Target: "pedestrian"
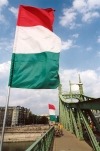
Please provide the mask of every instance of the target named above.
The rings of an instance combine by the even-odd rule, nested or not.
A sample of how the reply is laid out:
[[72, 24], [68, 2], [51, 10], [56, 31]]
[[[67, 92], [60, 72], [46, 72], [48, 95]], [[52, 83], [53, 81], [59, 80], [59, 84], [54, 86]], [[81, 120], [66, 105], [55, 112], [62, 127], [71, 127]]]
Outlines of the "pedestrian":
[[63, 134], [63, 125], [60, 123], [59, 127], [61, 134], [62, 136]]

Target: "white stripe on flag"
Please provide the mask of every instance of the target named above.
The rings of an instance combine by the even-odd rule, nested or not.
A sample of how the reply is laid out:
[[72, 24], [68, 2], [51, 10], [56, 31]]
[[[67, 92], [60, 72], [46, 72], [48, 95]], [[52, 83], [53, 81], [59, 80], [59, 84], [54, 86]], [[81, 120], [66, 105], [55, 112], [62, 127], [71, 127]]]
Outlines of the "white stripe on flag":
[[61, 49], [61, 41], [59, 37], [51, 31], [48, 29], [42, 26], [25, 27], [20, 26], [16, 26], [16, 33], [15, 37], [13, 53], [29, 54], [30, 53], [39, 53], [47, 51], [57, 53], [59, 53]]
[[49, 109], [49, 114], [51, 115], [55, 115], [55, 110]]

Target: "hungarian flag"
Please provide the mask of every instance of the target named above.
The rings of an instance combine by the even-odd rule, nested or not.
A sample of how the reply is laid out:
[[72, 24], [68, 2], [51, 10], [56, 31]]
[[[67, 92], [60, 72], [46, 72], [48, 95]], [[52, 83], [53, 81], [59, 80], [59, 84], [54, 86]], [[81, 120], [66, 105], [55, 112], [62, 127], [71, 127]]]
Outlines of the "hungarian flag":
[[56, 110], [54, 105], [50, 104], [48, 104], [49, 112], [50, 117], [50, 121], [56, 121], [56, 119], [55, 110]]
[[58, 87], [59, 83], [59, 76], [58, 72], [59, 68], [59, 58], [61, 46], [61, 41], [59, 37], [55, 34], [54, 35], [52, 27], [54, 20], [54, 10], [51, 8], [44, 9], [27, 6], [20, 5], [18, 15], [15, 37], [13, 50], [11, 63], [10, 76], [8, 85], [11, 87], [18, 88], [39, 89], [53, 89]]

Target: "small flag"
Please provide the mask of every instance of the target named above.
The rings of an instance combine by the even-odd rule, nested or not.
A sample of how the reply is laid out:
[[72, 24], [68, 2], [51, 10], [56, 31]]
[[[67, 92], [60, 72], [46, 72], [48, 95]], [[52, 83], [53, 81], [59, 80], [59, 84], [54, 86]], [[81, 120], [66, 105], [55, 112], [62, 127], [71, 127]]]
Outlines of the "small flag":
[[50, 117], [50, 121], [56, 121], [55, 108], [55, 106], [51, 104], [48, 104], [49, 112]]
[[13, 52], [12, 56], [10, 73], [9, 84], [7, 84], [11, 87], [18, 88], [39, 89], [54, 89], [58, 87], [59, 83], [59, 76], [58, 72], [59, 68], [59, 57], [61, 46], [61, 41], [59, 37], [55, 34], [54, 35], [52, 27], [54, 20], [54, 10], [51, 8], [44, 9], [28, 6], [26, 6], [20, 5], [18, 14], [18, 18], [16, 28], [15, 38]]

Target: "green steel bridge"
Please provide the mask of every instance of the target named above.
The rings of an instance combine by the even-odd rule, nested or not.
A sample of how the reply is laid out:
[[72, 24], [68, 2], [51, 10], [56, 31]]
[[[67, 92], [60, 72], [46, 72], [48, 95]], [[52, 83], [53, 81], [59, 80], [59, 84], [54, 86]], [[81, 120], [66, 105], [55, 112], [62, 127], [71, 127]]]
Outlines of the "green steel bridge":
[[[58, 89], [59, 91], [59, 119], [60, 121], [63, 125], [64, 129], [64, 133], [69, 132], [74, 135], [76, 139], [81, 140], [80, 143], [83, 141], [88, 141], [92, 149], [84, 149], [87, 151], [93, 150], [95, 151], [100, 151], [100, 124], [99, 122], [94, 115], [94, 112], [98, 112], [96, 111], [100, 110], [100, 98], [93, 98], [85, 95], [83, 91], [83, 85], [79, 75], [79, 81], [80, 82], [76, 83], [79, 87], [79, 92], [72, 92], [71, 85], [72, 87], [73, 83], [69, 82], [70, 86], [70, 92], [65, 92], [62, 90], [62, 86], [61, 83]], [[54, 127], [51, 127], [47, 133], [45, 134], [38, 140], [29, 147], [26, 151], [60, 151], [58, 148], [54, 149], [53, 145], [54, 145], [56, 139], [54, 136]], [[58, 145], [62, 142], [68, 146], [68, 134], [63, 134], [67, 137], [61, 137]], [[73, 145], [74, 139], [69, 140], [71, 141], [72, 147]], [[80, 148], [79, 151], [83, 151], [81, 147], [81, 149]], [[77, 102], [73, 101], [77, 99]], [[91, 124], [92, 122], [92, 126], [91, 128]], [[78, 151], [78, 148], [77, 150], [75, 151]], [[73, 151], [76, 149], [72, 150]], [[62, 150], [65, 151], [67, 150]], [[63, 142], [62, 140], [63, 138]]]

